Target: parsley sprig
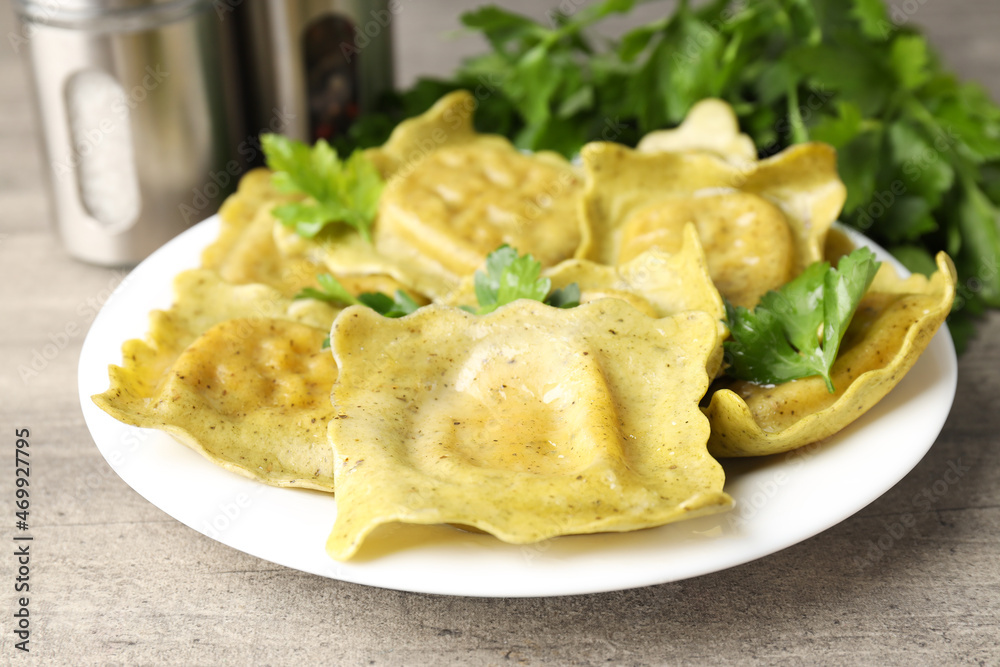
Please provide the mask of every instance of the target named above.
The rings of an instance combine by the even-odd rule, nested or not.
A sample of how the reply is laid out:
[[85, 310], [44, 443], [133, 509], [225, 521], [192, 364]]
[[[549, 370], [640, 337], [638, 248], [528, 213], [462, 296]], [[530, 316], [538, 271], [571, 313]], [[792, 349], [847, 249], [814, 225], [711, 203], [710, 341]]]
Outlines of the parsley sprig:
[[339, 281], [331, 274], [326, 273], [316, 276], [321, 288], [306, 287], [294, 296], [295, 300], [309, 298], [344, 305], [364, 305], [374, 310], [385, 317], [396, 318], [405, 316], [417, 310], [419, 306], [411, 297], [401, 290], [396, 290], [394, 298], [380, 292], [368, 292], [355, 296], [349, 293]]
[[868, 248], [859, 248], [841, 259], [836, 269], [825, 262], [814, 263], [796, 278], [777, 290], [768, 292], [752, 311], [726, 302], [726, 311], [732, 338], [724, 343], [728, 367], [727, 374], [738, 379], [777, 384], [800, 378], [820, 375], [831, 393], [835, 391], [830, 372], [837, 355], [841, 341], [864, 293], [870, 285], [880, 265]]
[[576, 282], [564, 288], [551, 291], [551, 279], [540, 277], [541, 264], [529, 254], [520, 256], [514, 248], [505, 244], [488, 255], [486, 261], [486, 271], [476, 271], [474, 279], [478, 308], [463, 306], [463, 309], [478, 315], [488, 314], [500, 307], [519, 299], [529, 299], [543, 302], [558, 308], [571, 308], [579, 305], [580, 291]]
[[356, 229], [365, 240], [371, 242], [371, 228], [376, 215], [378, 202], [384, 183], [375, 165], [360, 151], [355, 151], [344, 161], [340, 160], [336, 151], [322, 138], [311, 148], [303, 143], [277, 134], [263, 134], [261, 140], [268, 167], [274, 171], [273, 183], [280, 192], [308, 195], [306, 200], [277, 206], [273, 211], [274, 216], [301, 236], [312, 239], [329, 225], [336, 223], [346, 224]]

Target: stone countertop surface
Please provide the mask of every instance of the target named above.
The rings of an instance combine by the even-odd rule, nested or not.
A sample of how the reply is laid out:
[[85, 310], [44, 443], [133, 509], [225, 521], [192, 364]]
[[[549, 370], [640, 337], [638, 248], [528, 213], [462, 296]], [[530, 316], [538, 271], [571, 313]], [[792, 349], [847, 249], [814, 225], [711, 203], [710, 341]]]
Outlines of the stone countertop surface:
[[[6, 39], [0, 49], [0, 307], [0, 425], [6, 451], [0, 501], [6, 517], [0, 530], [8, 546], [0, 558], [1, 664], [336, 664], [341, 665], [498, 664], [1000, 664], [1000, 315], [992, 314], [961, 361], [957, 397], [946, 426], [928, 455], [893, 489], [854, 516], [812, 538], [770, 556], [731, 569], [685, 581], [613, 593], [537, 599], [481, 599], [414, 594], [339, 582], [277, 566], [231, 549], [179, 523], [135, 493], [110, 468], [96, 448], [83, 420], [76, 388], [77, 366], [90, 304], [104, 300], [123, 273], [70, 260], [51, 231], [25, 69]], [[1000, 5], [994, 0], [892, 0], [908, 6], [950, 65], [966, 78], [979, 80], [1000, 100]], [[455, 27], [460, 2], [423, 0], [418, 11], [402, 11], [396, 21], [398, 76], [403, 83], [422, 73], [447, 72], [459, 57], [478, 48], [474, 40], [442, 41], [436, 37]], [[12, 617], [17, 608], [13, 485], [15, 428], [31, 428], [32, 478], [31, 653], [15, 650]], [[916, 519], [868, 568], [855, 565], [906, 512]], [[61, 348], [38, 375], [23, 381], [16, 370], [55, 336]], [[17, 29], [10, 0], [1, 0], [0, 36]], [[538, 14], [558, 3], [520, 0], [501, 4]], [[957, 464], [969, 470], [940, 494], [935, 486]], [[914, 505], [914, 497], [933, 489], [934, 503]]]

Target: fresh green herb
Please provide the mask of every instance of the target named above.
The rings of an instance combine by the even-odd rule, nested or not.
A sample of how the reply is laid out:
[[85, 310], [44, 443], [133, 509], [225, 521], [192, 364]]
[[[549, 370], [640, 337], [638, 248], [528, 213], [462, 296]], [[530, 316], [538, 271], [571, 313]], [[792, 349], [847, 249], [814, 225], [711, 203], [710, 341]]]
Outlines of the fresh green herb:
[[823, 377], [830, 392], [835, 392], [830, 371], [851, 318], [880, 265], [869, 249], [859, 248], [840, 260], [837, 269], [824, 262], [814, 263], [796, 278], [778, 290], [766, 293], [753, 311], [726, 303], [726, 310], [732, 337], [724, 346], [729, 366], [725, 373], [735, 378], [775, 384], [817, 375]]
[[486, 261], [486, 272], [476, 271], [474, 279], [475, 283], [475, 291], [479, 307], [475, 308], [463, 306], [463, 309], [478, 315], [488, 314], [500, 307], [519, 299], [529, 299], [543, 302], [558, 308], [570, 308], [579, 305], [580, 293], [576, 283], [555, 291], [550, 296], [551, 279], [540, 277], [541, 264], [530, 255], [519, 256], [515, 249], [505, 244], [488, 255]]
[[890, 17], [882, 0], [711, 0], [696, 7], [682, 0], [672, 12], [615, 40], [592, 37], [588, 30], [606, 17], [633, 9], [633, 0], [607, 0], [582, 7], [568, 2], [570, 14], [551, 13], [541, 22], [490, 5], [463, 14], [463, 25], [487, 38], [489, 52], [465, 61], [449, 80], [420, 80], [410, 90], [384, 99], [382, 108], [361, 118], [340, 143], [345, 148], [379, 144], [401, 118], [422, 112], [443, 94], [460, 87], [478, 91], [477, 128], [507, 136], [524, 149], [551, 149], [571, 156], [588, 140], [612, 140], [632, 145], [646, 132], [678, 124], [696, 101], [708, 96], [720, 97], [731, 103], [763, 156], [804, 140], [828, 141], [838, 149], [840, 173], [849, 189], [843, 219], [895, 253], [911, 270], [928, 271], [938, 250], [948, 250], [958, 265], [963, 307], [949, 319], [960, 349], [972, 328], [967, 322], [986, 307], [1000, 307], [1000, 107], [976, 84], [961, 83], [943, 65], [925, 39], [899, 10]]
[[301, 236], [311, 239], [330, 224], [343, 223], [355, 228], [365, 240], [371, 241], [371, 229], [377, 210], [378, 202], [384, 183], [374, 164], [360, 151], [354, 151], [346, 161], [340, 161], [336, 151], [322, 138], [312, 147], [280, 135], [266, 134], [260, 137], [268, 165], [274, 172], [273, 183], [281, 192], [307, 195], [306, 200], [280, 205], [272, 213], [285, 225], [295, 230]]
[[397, 290], [393, 298], [381, 292], [363, 293], [357, 298], [360, 302], [386, 317], [396, 318], [411, 314], [420, 307], [411, 297], [401, 290]]
[[345, 305], [364, 305], [374, 310], [385, 317], [396, 318], [405, 316], [417, 310], [419, 306], [411, 297], [401, 290], [397, 290], [394, 298], [380, 292], [362, 293], [356, 297], [350, 294], [334, 276], [324, 273], [316, 277], [321, 289], [307, 287], [298, 293], [294, 298], [299, 299], [310, 298]]
[[580, 289], [577, 283], [572, 283], [566, 287], [553, 290], [544, 302], [548, 305], [558, 308], [568, 309], [576, 307], [580, 305]]
[[[579, 305], [580, 291], [576, 282], [550, 293], [551, 279], [540, 277], [541, 265], [531, 255], [519, 256], [516, 250], [504, 244], [486, 258], [487, 272], [477, 271], [475, 275], [475, 289], [480, 308], [462, 307], [467, 311], [480, 315], [485, 315], [510, 302], [524, 298], [540, 301], [557, 308], [571, 308]], [[364, 305], [386, 317], [397, 318], [410, 314], [420, 307], [411, 297], [401, 290], [397, 290], [394, 298], [380, 292], [370, 292], [354, 296], [331, 274], [326, 273], [316, 276], [320, 288], [308, 287], [295, 294], [295, 299], [315, 299], [343, 305]]]
[[295, 295], [295, 299], [311, 299], [320, 300], [345, 305], [357, 305], [361, 304], [360, 300], [348, 292], [338, 280], [330, 274], [325, 273], [317, 275], [317, 280], [320, 285], [320, 289], [309, 287], [305, 288]]

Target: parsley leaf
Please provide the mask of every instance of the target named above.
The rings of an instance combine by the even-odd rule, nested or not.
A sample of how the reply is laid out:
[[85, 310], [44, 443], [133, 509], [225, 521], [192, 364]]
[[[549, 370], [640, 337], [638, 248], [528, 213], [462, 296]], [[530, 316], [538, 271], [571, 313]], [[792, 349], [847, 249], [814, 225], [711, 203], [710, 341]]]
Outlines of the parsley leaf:
[[505, 244], [488, 255], [486, 261], [486, 272], [476, 271], [474, 280], [476, 297], [479, 304], [478, 308], [463, 306], [463, 309], [478, 315], [488, 314], [500, 307], [519, 299], [529, 299], [543, 302], [558, 308], [570, 308], [579, 305], [580, 291], [576, 283], [555, 291], [550, 296], [551, 279], [540, 277], [541, 264], [530, 255], [519, 256], [515, 249]]
[[401, 290], [397, 290], [394, 298], [380, 292], [374, 292], [362, 293], [356, 297], [350, 294], [333, 275], [325, 273], [316, 277], [322, 289], [310, 287], [305, 288], [295, 295], [295, 299], [309, 298], [346, 305], [364, 305], [374, 310], [385, 317], [396, 318], [410, 314], [420, 307], [411, 297]]
[[544, 303], [557, 308], [572, 308], [580, 305], [580, 300], [581, 296], [580, 289], [577, 283], [572, 283], [563, 288], [553, 290], [551, 294], [545, 299]]
[[305, 288], [295, 295], [294, 299], [304, 299], [308, 298], [346, 305], [360, 305], [361, 301], [348, 292], [336, 278], [330, 274], [325, 273], [317, 276], [317, 280], [320, 284], [321, 289], [310, 287]]
[[329, 224], [343, 223], [355, 228], [366, 241], [371, 241], [371, 230], [384, 182], [374, 164], [360, 151], [354, 151], [346, 161], [340, 161], [336, 151], [322, 138], [311, 148], [305, 144], [277, 134], [265, 134], [260, 137], [269, 168], [274, 171], [273, 183], [280, 192], [307, 195], [306, 200], [281, 205], [272, 210], [275, 217], [302, 237], [313, 238]]
[[882, 0], [852, 0], [851, 15], [857, 20], [862, 31], [867, 37], [876, 40], [883, 40], [887, 35], [887, 26], [890, 26], [887, 10]]
[[830, 393], [835, 391], [830, 373], [842, 339], [861, 299], [881, 265], [868, 248], [860, 248], [841, 259], [837, 268], [831, 268], [827, 262], [815, 262], [796, 278], [778, 290], [767, 292], [753, 311], [725, 302], [732, 338], [724, 343], [729, 368], [726, 373], [738, 379], [775, 384], [817, 375], [823, 377]]
[[393, 299], [381, 292], [363, 293], [357, 298], [360, 302], [386, 317], [393, 318], [403, 317], [415, 311], [420, 307], [411, 297], [401, 290], [397, 290]]
[[901, 35], [892, 42], [890, 53], [890, 63], [899, 81], [906, 89], [914, 90], [926, 83], [932, 73], [928, 67], [929, 59], [929, 48], [925, 39], [918, 35]]

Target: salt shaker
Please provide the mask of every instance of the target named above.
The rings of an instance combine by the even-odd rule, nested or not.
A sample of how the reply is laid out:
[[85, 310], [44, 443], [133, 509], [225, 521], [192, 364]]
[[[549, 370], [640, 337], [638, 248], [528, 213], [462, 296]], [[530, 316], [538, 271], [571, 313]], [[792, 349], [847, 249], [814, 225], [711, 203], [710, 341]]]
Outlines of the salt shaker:
[[15, 0], [22, 28], [11, 42], [26, 57], [34, 90], [57, 229], [68, 251], [77, 258], [103, 265], [131, 265], [192, 224], [214, 212], [236, 182], [227, 171], [239, 144], [247, 137], [240, 95], [236, 21], [227, 21], [212, 0]]

